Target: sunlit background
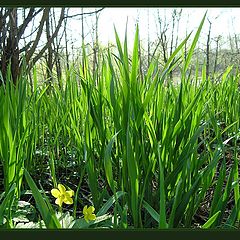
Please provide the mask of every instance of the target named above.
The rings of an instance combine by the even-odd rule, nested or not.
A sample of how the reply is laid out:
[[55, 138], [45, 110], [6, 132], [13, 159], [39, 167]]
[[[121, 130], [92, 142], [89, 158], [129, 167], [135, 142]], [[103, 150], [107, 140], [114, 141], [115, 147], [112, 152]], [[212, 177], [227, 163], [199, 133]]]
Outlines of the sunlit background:
[[[149, 35], [150, 41], [156, 40], [159, 33], [158, 15], [164, 21], [165, 19], [169, 26], [168, 35], [171, 35], [171, 28], [172, 12], [174, 8], [105, 8], [99, 14], [98, 30], [99, 32], [99, 42], [105, 45], [109, 42], [115, 42], [114, 31], [114, 24], [121, 39], [124, 38], [125, 31], [127, 23], [129, 44], [131, 45], [136, 25], [138, 22], [140, 31], [140, 37], [142, 41], [147, 41]], [[192, 31], [196, 30], [205, 12], [207, 11], [207, 20], [205, 23], [202, 31], [200, 43], [206, 40], [209, 29], [209, 21], [211, 21], [211, 34], [212, 38], [222, 35], [227, 40], [228, 36], [232, 34], [238, 34], [240, 30], [239, 28], [240, 24], [240, 8], [175, 8], [178, 12], [182, 9], [182, 12], [180, 17], [178, 33], [180, 38], [182, 38]], [[79, 19], [70, 19], [68, 27], [70, 31], [75, 45], [82, 44], [79, 37], [81, 34], [81, 25]], [[86, 38], [86, 42], [92, 42], [92, 29], [95, 23], [95, 16], [89, 17], [89, 16], [84, 19], [85, 24]], [[81, 9], [77, 8], [73, 8], [70, 10], [74, 13], [80, 13]], [[83, 12], [90, 12], [96, 9], [94, 8], [85, 8]], [[224, 39], [222, 43], [224, 45]]]

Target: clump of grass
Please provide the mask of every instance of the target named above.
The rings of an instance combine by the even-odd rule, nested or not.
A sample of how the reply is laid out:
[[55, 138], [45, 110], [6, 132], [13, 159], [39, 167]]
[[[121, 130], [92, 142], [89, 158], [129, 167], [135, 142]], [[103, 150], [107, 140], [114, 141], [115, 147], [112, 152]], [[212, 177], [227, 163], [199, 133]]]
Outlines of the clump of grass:
[[[13, 202], [12, 187], [16, 183], [16, 201], [22, 198], [22, 190], [29, 188], [23, 177], [24, 168], [37, 180], [44, 181], [44, 187], [46, 191], [57, 185], [57, 179], [69, 186], [76, 191], [73, 214], [77, 219], [77, 209], [85, 205], [94, 205], [96, 212], [103, 213], [103, 204], [112, 210], [113, 218], [112, 226], [116, 228], [167, 228], [194, 227], [196, 217], [211, 189], [213, 193], [207, 209], [206, 219], [198, 224], [204, 228], [217, 227], [235, 227], [239, 220], [239, 185], [238, 178], [240, 97], [238, 88], [239, 74], [233, 74], [230, 66], [226, 71], [218, 84], [206, 77], [206, 67], [202, 69], [201, 82], [192, 83], [199, 78], [197, 69], [195, 77], [188, 74], [191, 58], [205, 20], [205, 15], [194, 37], [186, 58], [182, 57], [181, 52], [184, 46], [190, 38], [190, 34], [177, 48], [161, 70], [156, 61], [152, 61], [144, 77], [140, 74], [139, 43], [138, 27], [136, 31], [134, 45], [131, 56], [127, 46], [127, 35], [122, 45], [116, 31], [117, 54], [113, 54], [109, 51], [104, 54], [96, 72], [92, 73], [86, 56], [84, 54], [84, 68], [70, 68], [66, 73], [65, 83], [62, 89], [53, 84], [51, 89], [47, 86], [38, 86], [36, 69], [34, 69], [34, 88], [32, 93], [26, 79], [23, 75], [15, 88], [10, 82], [0, 88], [0, 103], [2, 107], [0, 113], [0, 159], [3, 165], [5, 199], [0, 208], [0, 217], [6, 214], [1, 207], [9, 203], [8, 219], [11, 223], [11, 206]], [[170, 82], [166, 85], [169, 73], [177, 65], [181, 70], [180, 83], [176, 85]], [[54, 216], [52, 217], [51, 227], [60, 225]], [[28, 174], [28, 180], [37, 192], [36, 187]], [[232, 197], [234, 203], [232, 208], [227, 208]], [[37, 177], [41, 171], [43, 178]], [[230, 211], [229, 216], [225, 214], [226, 210]], [[46, 211], [41, 213], [46, 217]], [[42, 201], [41, 206], [47, 205]]]

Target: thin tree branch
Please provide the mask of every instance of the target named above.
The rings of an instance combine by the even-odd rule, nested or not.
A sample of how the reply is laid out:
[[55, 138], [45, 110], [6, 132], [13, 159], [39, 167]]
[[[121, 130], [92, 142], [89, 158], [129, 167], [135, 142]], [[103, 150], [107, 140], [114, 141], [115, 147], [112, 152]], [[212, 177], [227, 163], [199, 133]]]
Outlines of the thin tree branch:
[[96, 14], [104, 9], [104, 7], [101, 8], [101, 9], [90, 12], [76, 14], [74, 15], [69, 15], [71, 16], [67, 15], [63, 17], [65, 18], [73, 18], [78, 16], [89, 15]]
[[30, 8], [28, 15], [24, 20], [24, 21], [19, 28], [18, 33], [18, 39], [20, 39], [24, 32], [27, 26], [37, 14], [38, 14], [44, 9], [42, 8], [35, 12], [35, 8]]
[[53, 40], [57, 35], [62, 24], [63, 18], [64, 20], [64, 16], [65, 8], [62, 8], [60, 16], [57, 27], [56, 28], [54, 32], [45, 45], [40, 51], [33, 59], [33, 60], [31, 61], [30, 68], [41, 58], [43, 54], [52, 42]]
[[39, 26], [39, 31], [38, 29], [37, 35], [32, 47], [31, 48], [27, 53], [26, 56], [26, 60], [28, 63], [34, 53], [35, 51], [42, 34], [43, 29], [44, 25], [45, 22], [49, 15], [50, 9], [51, 8], [45, 8], [43, 12], [43, 13]]

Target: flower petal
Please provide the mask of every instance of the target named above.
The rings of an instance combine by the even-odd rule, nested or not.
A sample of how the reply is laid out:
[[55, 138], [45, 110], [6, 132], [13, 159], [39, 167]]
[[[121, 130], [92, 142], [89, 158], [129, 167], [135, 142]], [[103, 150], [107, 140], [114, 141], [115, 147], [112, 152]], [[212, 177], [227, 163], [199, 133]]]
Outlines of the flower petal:
[[94, 214], [90, 214], [88, 217], [89, 220], [95, 220], [96, 219], [96, 215]]
[[63, 200], [65, 204], [73, 204], [73, 199], [72, 198], [67, 196], [66, 194], [64, 199], [65, 200]]
[[63, 202], [62, 198], [57, 198], [55, 201], [55, 203], [61, 207]]
[[75, 196], [74, 195], [74, 191], [72, 190], [68, 190], [70, 191], [66, 191], [66, 194], [70, 196], [69, 197]]
[[83, 214], [86, 215], [88, 214], [87, 208], [87, 204], [86, 206], [84, 206], [83, 210]]
[[66, 192], [66, 188], [61, 184], [58, 184], [58, 188], [61, 193], [65, 193]]
[[92, 214], [95, 210], [96, 209], [92, 206], [90, 206], [87, 211], [88, 211], [89, 214]]
[[84, 215], [84, 219], [85, 219], [87, 223], [89, 222], [88, 217], [87, 215]]
[[51, 193], [55, 198], [58, 198], [60, 195], [60, 191], [57, 189], [53, 189], [52, 188]]

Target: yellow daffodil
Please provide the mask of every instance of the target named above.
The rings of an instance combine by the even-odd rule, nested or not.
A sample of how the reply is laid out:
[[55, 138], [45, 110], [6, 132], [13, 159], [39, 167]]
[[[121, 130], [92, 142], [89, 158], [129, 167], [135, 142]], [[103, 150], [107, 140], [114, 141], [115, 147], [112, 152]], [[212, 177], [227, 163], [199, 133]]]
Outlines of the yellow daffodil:
[[94, 220], [96, 219], [96, 215], [92, 213], [96, 210], [95, 209], [93, 206], [88, 207], [87, 204], [83, 209], [84, 219], [87, 221], [85, 222], [89, 222], [89, 220]]
[[58, 189], [53, 189], [51, 190], [51, 194], [56, 198], [55, 203], [61, 207], [62, 205], [62, 203], [69, 204], [73, 204], [73, 202], [72, 198], [74, 194], [74, 191], [72, 190], [66, 191], [66, 189], [62, 184], [58, 184]]

